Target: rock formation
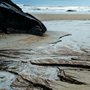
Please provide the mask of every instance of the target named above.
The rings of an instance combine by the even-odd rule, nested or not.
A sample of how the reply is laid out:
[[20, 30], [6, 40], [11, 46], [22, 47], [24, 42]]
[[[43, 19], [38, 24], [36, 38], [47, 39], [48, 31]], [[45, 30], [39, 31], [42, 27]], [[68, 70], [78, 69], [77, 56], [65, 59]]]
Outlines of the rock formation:
[[33, 16], [27, 13], [24, 13], [20, 7], [19, 7], [10, 0], [0, 0], [0, 29], [5, 33], [27, 33], [31, 34], [38, 35], [42, 36], [47, 30], [43, 23], [37, 19]]

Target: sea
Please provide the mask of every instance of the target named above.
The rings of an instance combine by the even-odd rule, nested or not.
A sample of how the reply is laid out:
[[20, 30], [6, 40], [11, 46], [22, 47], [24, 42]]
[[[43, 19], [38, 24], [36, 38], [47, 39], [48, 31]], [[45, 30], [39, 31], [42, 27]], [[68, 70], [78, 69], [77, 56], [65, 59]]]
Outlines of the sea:
[[21, 4], [29, 4], [35, 6], [90, 6], [90, 0], [12, 0], [15, 2]]
[[77, 13], [90, 14], [90, 0], [13, 0], [13, 2], [14, 2], [20, 6], [23, 10], [29, 13], [29, 12], [32, 13], [55, 13], [53, 14], [57, 13], [55, 14], [60, 13]]

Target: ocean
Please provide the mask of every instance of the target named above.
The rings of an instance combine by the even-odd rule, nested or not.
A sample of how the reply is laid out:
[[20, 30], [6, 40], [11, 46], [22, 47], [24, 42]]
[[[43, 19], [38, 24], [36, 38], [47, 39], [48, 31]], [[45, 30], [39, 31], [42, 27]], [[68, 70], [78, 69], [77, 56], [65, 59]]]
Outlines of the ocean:
[[[53, 14], [64, 13], [71, 13], [69, 14], [73, 13], [78, 14], [78, 13], [85, 14], [90, 14], [90, 0], [13, 0], [13, 2], [14, 2], [20, 6], [23, 10], [24, 11], [30, 13], [39, 13], [37, 14], [46, 13], [53, 13], [51, 14], [55, 13]], [[69, 11], [71, 12], [68, 12]]]
[[90, 0], [13, 0], [15, 3], [20, 4], [26, 4], [34, 6], [90, 6]]

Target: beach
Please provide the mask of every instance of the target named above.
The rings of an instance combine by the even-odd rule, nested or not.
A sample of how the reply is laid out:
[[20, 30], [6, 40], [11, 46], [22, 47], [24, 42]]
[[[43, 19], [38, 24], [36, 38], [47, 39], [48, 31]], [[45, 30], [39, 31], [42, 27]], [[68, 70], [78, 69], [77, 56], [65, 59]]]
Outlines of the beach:
[[54, 20], [90, 20], [90, 14], [72, 14], [68, 13], [70, 14], [33, 14], [34, 16], [43, 21]]
[[81, 90], [79, 89], [86, 90], [90, 90], [90, 42], [89, 44], [90, 38], [90, 14], [75, 14], [71, 13], [67, 14], [38, 14], [32, 13], [32, 15], [33, 15], [43, 22], [47, 28], [47, 32], [45, 33], [43, 37], [33, 35], [25, 34], [0, 34], [0, 57], [1, 61], [0, 63], [1, 67], [0, 76], [0, 90], [50, 90]]

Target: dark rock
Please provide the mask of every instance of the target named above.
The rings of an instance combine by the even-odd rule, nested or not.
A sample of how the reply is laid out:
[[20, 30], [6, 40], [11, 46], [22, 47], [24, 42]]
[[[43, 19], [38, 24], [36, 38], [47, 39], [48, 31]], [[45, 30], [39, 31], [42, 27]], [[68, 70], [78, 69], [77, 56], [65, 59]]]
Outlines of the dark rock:
[[67, 10], [67, 12], [76, 12], [76, 10]]
[[7, 32], [12, 33], [27, 33], [31, 34], [38, 35], [42, 36], [47, 30], [43, 23], [33, 16], [27, 13], [24, 13], [21, 8], [20, 8], [10, 0], [0, 0], [0, 29], [5, 33], [9, 33]]

